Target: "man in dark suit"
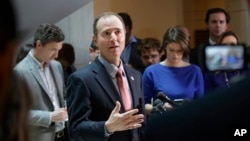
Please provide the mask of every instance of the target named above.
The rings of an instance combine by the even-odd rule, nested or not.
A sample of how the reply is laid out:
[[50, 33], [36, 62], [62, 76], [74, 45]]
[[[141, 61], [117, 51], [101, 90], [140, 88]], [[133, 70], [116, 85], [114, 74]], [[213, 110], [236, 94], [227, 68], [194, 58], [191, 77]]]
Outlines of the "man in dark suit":
[[204, 73], [205, 72], [204, 57], [204, 48], [209, 45], [213, 45], [217, 43], [218, 41], [218, 40], [222, 34], [223, 33], [227, 30], [229, 22], [230, 22], [230, 16], [224, 9], [220, 8], [210, 8], [212, 9], [208, 9], [206, 14], [205, 21], [206, 27], [209, 32], [209, 38], [207, 42], [203, 43], [201, 43], [196, 47], [192, 49], [190, 55], [189, 59], [190, 63], [198, 65]]
[[118, 14], [123, 20], [125, 25], [126, 33], [125, 43], [125, 47], [121, 55], [121, 57], [125, 63], [139, 71], [142, 72], [144, 71], [144, 66], [140, 57], [140, 56], [137, 51], [138, 46], [141, 41], [142, 40], [138, 38], [132, 34], [133, 24], [132, 20], [129, 14], [124, 12], [119, 12]]
[[250, 106], [250, 96], [249, 92], [250, 80], [250, 74], [248, 77], [236, 83], [231, 87], [216, 91], [211, 93], [200, 99], [187, 104], [182, 107], [173, 110], [157, 116], [151, 118], [147, 124], [147, 128], [145, 134], [145, 141], [159, 141], [172, 140], [176, 141], [189, 140], [197, 141], [200, 140], [204, 141], [219, 140], [236, 140], [247, 139], [238, 135], [237, 129], [246, 129], [247, 133], [244, 135], [245, 137], [250, 136], [250, 116], [249, 112]]
[[[142, 86], [142, 80], [140, 72], [135, 70], [132, 68], [127, 66], [121, 61], [120, 57], [125, 45], [125, 26], [120, 16], [115, 13], [107, 12], [109, 13], [104, 13], [96, 18], [93, 25], [94, 32], [93, 39], [94, 43], [99, 47], [100, 55], [91, 63], [72, 74], [69, 78], [67, 86], [67, 100], [69, 116], [70, 129], [73, 140], [80, 141], [106, 141], [104, 140], [113, 141], [139, 141], [141, 137], [141, 128], [144, 121], [144, 106], [144, 102]], [[122, 93], [117, 83], [116, 73], [121, 69], [122, 70], [123, 80], [127, 88], [129, 105], [125, 106], [126, 102], [122, 100]]]

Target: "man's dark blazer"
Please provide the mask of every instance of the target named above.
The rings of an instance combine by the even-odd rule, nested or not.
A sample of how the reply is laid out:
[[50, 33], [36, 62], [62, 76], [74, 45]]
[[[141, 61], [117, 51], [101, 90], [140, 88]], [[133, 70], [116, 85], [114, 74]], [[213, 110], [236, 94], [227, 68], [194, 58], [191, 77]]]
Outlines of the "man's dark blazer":
[[[111, 77], [106, 70], [103, 64], [97, 58], [94, 62], [82, 68], [70, 75], [67, 86], [67, 99], [70, 128], [71, 134], [74, 140], [89, 141], [102, 141], [106, 140], [111, 141], [138, 141], [139, 135], [141, 128], [132, 130], [125, 131], [115, 132], [107, 138], [105, 138], [104, 125], [105, 121], [107, 121], [110, 115], [116, 104], [116, 101], [120, 101], [121, 105], [121, 113], [125, 112], [124, 111], [124, 107], [122, 104], [121, 99], [117, 90], [115, 86], [112, 81]], [[140, 72], [137, 71], [130, 67], [123, 65], [125, 72], [127, 76], [130, 89], [133, 101], [133, 108], [137, 108], [139, 106], [144, 109], [144, 99], [142, 85], [142, 80]]]
[[137, 50], [139, 43], [140, 45], [141, 39], [137, 38], [136, 37], [137, 42], [133, 42], [132, 45], [132, 46], [129, 59], [128, 64], [129, 64], [134, 68], [139, 71], [142, 72], [144, 71], [145, 67], [142, 62], [140, 55], [139, 55]]
[[173, 141], [191, 140], [196, 141], [200, 140], [204, 141], [219, 140], [238, 140], [243, 138], [234, 136], [236, 129], [247, 128], [248, 130], [247, 136], [250, 137], [250, 94], [249, 90], [250, 84], [250, 74], [248, 77], [235, 84], [230, 88], [225, 89], [216, 91], [208, 94], [204, 97], [188, 104], [182, 107], [178, 108], [166, 113], [151, 118], [147, 124], [147, 128], [145, 134], [145, 141], [164, 141], [166, 140]]
[[192, 64], [198, 65], [201, 69], [204, 75], [205, 71], [206, 73], [205, 60], [205, 47], [210, 45], [210, 43], [208, 42], [204, 42], [206, 43], [201, 43], [196, 47], [192, 49], [191, 50], [189, 57], [189, 62]]

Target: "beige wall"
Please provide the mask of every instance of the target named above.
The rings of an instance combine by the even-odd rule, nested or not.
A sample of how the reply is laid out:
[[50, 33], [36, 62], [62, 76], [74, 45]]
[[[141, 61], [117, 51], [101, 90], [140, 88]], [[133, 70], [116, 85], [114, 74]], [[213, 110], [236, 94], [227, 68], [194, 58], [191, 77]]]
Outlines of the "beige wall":
[[236, 33], [240, 38], [240, 40], [248, 45], [250, 45], [250, 17], [248, 7], [247, 0], [226, 0], [226, 8], [229, 13], [230, 13], [231, 17], [230, 29]]
[[179, 24], [183, 24], [183, 13], [182, 0], [156, 0], [158, 1], [152, 0], [94, 0], [94, 14], [95, 16], [101, 13], [106, 11], [121, 12], [125, 12], [129, 13], [133, 21], [133, 33], [140, 38], [151, 37], [156, 37], [161, 40], [163, 35], [167, 29], [168, 28]]
[[183, 10], [184, 16], [183, 14], [184, 20], [184, 24], [189, 28], [191, 36], [191, 47], [194, 47], [195, 43], [195, 37], [194, 39], [195, 34], [195, 30], [202, 29], [206, 29], [205, 21], [204, 23], [206, 11], [210, 8], [214, 7], [218, 7], [225, 8], [225, 0], [183, 0]]
[[242, 41], [250, 44], [249, 38], [250, 30], [249, 15], [248, 8], [246, 2], [248, 0], [156, 0], [125, 0], [94, 0], [94, 14], [95, 16], [105, 11], [121, 12], [122, 11], [128, 12], [131, 16], [134, 23], [134, 27], [133, 31], [136, 36], [142, 38], [150, 36], [159, 38], [161, 41], [163, 35], [167, 28], [180, 24], [188, 27], [192, 38], [191, 42], [192, 48], [195, 42], [194, 35], [195, 30], [200, 29], [207, 29], [204, 20], [207, 9], [214, 7], [220, 7], [226, 9], [232, 17], [231, 23], [229, 25], [229, 29], [237, 33]]
[[[206, 26], [204, 21], [206, 12], [207, 9], [215, 7], [219, 7], [223, 8], [229, 13], [231, 17], [231, 21], [230, 21], [228, 30], [231, 30], [236, 33], [240, 37], [241, 41], [249, 45], [250, 43], [249, 39], [250, 33], [249, 12], [247, 4], [247, 0], [183, 0], [184, 24], [189, 28], [191, 32], [191, 36], [194, 37], [194, 31], [197, 29], [206, 29]], [[194, 43], [194, 38], [192, 38], [192, 43]]]

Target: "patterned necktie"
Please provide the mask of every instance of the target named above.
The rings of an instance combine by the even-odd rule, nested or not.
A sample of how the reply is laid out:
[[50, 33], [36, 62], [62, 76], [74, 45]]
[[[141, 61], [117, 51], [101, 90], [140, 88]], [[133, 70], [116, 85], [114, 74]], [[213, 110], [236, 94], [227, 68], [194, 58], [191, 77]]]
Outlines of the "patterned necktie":
[[127, 86], [125, 84], [123, 80], [122, 74], [122, 70], [120, 69], [118, 69], [117, 74], [116, 73], [118, 87], [120, 91], [120, 93], [122, 100], [124, 106], [126, 111], [130, 110], [131, 108], [131, 101]]

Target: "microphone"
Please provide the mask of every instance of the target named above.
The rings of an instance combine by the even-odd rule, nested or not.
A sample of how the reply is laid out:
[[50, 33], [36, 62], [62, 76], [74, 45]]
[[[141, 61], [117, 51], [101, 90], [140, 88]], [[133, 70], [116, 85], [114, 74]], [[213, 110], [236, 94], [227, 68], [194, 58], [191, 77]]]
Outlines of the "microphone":
[[[137, 107], [139, 111], [138, 114], [143, 114], [143, 106], [142, 99], [143, 98], [139, 97], [139, 102], [138, 100], [139, 104]], [[137, 137], [141, 140], [143, 136], [143, 134], [141, 128], [140, 128], [137, 130], [138, 132], [139, 137]], [[143, 126], [144, 126], [144, 122], [140, 124], [142, 125]]]
[[157, 98], [157, 100], [156, 98], [153, 102], [153, 106], [156, 106], [162, 103], [165, 103], [163, 101]]
[[180, 106], [180, 104], [172, 100], [168, 97], [162, 92], [158, 92], [157, 97], [159, 99], [165, 103], [166, 102], [170, 104], [175, 107], [176, 106]]
[[139, 105], [137, 107], [138, 109], [140, 114], [144, 113], [143, 112], [143, 107], [141, 106], [143, 106], [142, 102], [142, 98], [140, 96], [139, 101]]
[[153, 102], [153, 108], [151, 112], [151, 114], [160, 114], [166, 111], [167, 110], [165, 106], [164, 105], [165, 102], [164, 102], [161, 100], [157, 98], [157, 100], [156, 98]]

